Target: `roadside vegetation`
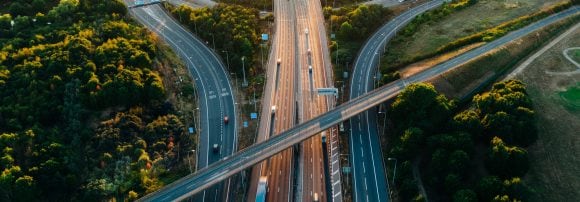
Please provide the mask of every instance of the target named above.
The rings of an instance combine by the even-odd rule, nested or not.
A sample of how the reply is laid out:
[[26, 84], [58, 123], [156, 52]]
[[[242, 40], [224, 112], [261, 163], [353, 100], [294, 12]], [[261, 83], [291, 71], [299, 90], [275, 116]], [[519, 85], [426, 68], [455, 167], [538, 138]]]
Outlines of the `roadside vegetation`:
[[0, 14], [0, 129], [0, 171], [0, 201], [76, 201], [133, 200], [157, 189], [178, 177], [186, 174], [179, 163], [191, 141], [186, 135], [183, 120], [168, 97], [180, 93], [167, 90], [176, 89], [171, 82], [167, 84], [163, 69], [173, 64], [162, 58], [155, 37], [127, 17], [127, 10], [122, 1], [74, 0], [48, 1], [34, 0], [31, 5], [34, 10], [20, 9], [24, 5], [27, 9], [29, 1], [14, 1], [9, 7], [9, 14]]
[[[535, 113], [532, 109], [532, 103], [527, 94], [525, 85], [516, 79], [494, 84], [490, 91], [475, 96], [472, 101], [464, 106], [457, 106], [456, 102], [448, 100], [443, 94], [439, 94], [432, 85], [421, 83], [412, 84], [399, 94], [391, 106], [389, 113], [394, 133], [390, 145], [391, 151], [387, 154], [387, 158], [397, 158], [399, 163], [394, 187], [397, 191], [397, 197], [403, 201], [416, 200], [424, 200], [426, 196], [418, 190], [420, 186], [424, 186], [430, 201], [506, 201], [527, 199], [526, 190], [521, 180], [529, 168], [528, 154], [525, 148], [537, 139], [535, 127]], [[393, 179], [393, 163], [388, 163], [389, 179]], [[422, 185], [418, 185], [417, 177], [422, 179]], [[416, 176], [417, 170], [421, 170], [422, 176]]]
[[273, 5], [273, 0], [217, 0], [217, 2], [229, 4], [234, 4], [263, 11], [272, 11]]
[[534, 51], [543, 46], [545, 42], [561, 33], [566, 29], [576, 23], [580, 20], [580, 16], [576, 16], [561, 21], [509, 43], [503, 47], [481, 56], [455, 69], [448, 72], [433, 80], [433, 84], [442, 92], [450, 97], [462, 100], [463, 99], [470, 96], [486, 87], [510, 70], [522, 60]]
[[339, 9], [333, 9], [330, 7], [323, 7], [323, 14], [329, 28], [331, 36], [334, 34], [335, 38], [331, 40], [331, 44], [329, 48], [331, 56], [331, 61], [334, 64], [335, 78], [343, 78], [341, 72], [348, 71], [353, 64], [358, 52], [367, 38], [372, 34], [389, 19], [394, 16], [393, 11], [380, 5], [364, 5], [360, 5], [346, 6]]
[[472, 45], [491, 41], [504, 35], [564, 9], [568, 8], [574, 4], [569, 0], [559, 1], [541, 1], [537, 0], [516, 2], [485, 0], [456, 0], [419, 16], [406, 26], [399, 35], [395, 37], [389, 45], [384, 56], [385, 61], [380, 69], [384, 72], [391, 72], [416, 62], [466, 47], [476, 48]]
[[[246, 94], [251, 95], [255, 93], [257, 97], [261, 97], [262, 86], [265, 82], [264, 72], [265, 68], [261, 67], [260, 59], [260, 39], [258, 35], [261, 31], [259, 24], [261, 20], [259, 16], [258, 10], [233, 4], [218, 4], [211, 8], [193, 8], [186, 6], [173, 7], [168, 4], [164, 4], [171, 13], [173, 17], [177, 19], [193, 33], [206, 42], [207, 46], [211, 48], [224, 59], [224, 65], [230, 64], [229, 71], [235, 74], [238, 79], [242, 79], [243, 73], [243, 68], [245, 68], [245, 73], [249, 83]], [[271, 19], [262, 19], [265, 20], [273, 20]]]

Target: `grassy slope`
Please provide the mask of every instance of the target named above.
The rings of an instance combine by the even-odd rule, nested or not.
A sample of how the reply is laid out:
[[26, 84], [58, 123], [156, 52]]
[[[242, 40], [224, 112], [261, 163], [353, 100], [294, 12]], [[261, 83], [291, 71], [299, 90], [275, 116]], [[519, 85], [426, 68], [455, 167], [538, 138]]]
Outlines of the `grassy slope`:
[[528, 86], [528, 91], [534, 103], [534, 107], [538, 115], [539, 137], [538, 142], [528, 149], [531, 158], [531, 170], [524, 180], [534, 191], [531, 197], [532, 201], [580, 201], [580, 137], [578, 131], [580, 131], [580, 112], [566, 107], [559, 94], [572, 86], [578, 85], [580, 81], [580, 74], [569, 76], [553, 76], [546, 74], [544, 70], [559, 71], [567, 71], [575, 68], [562, 54], [563, 50], [570, 47], [580, 47], [580, 29], [570, 35], [544, 54], [536, 59], [518, 78], [523, 80]]
[[504, 22], [526, 14], [532, 13], [561, 1], [561, 0], [480, 0], [478, 3], [451, 15], [438, 22], [427, 24], [419, 27], [418, 30], [412, 37], [403, 39], [399, 42], [395, 41], [390, 45], [389, 51], [397, 51], [394, 54], [409, 58], [413, 56], [433, 52], [441, 46], [457, 39], [500, 24]]

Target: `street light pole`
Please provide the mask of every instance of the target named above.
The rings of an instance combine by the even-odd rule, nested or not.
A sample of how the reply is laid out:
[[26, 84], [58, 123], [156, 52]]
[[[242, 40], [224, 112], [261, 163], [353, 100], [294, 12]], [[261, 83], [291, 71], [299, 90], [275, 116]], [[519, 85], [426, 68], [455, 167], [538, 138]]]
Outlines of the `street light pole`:
[[190, 154], [190, 153], [195, 152], [195, 150], [192, 150], [188, 151], [188, 161], [190, 173], [193, 173], [191, 165]]
[[228, 71], [230, 71], [229, 59], [229, 55], [227, 50], [223, 50], [221, 51], [226, 53], [226, 59]]
[[243, 87], [247, 87], [248, 85], [248, 83], [246, 79], [245, 72], [245, 58], [243, 55], [242, 58], [240, 59], [242, 59], [243, 75], [243, 81], [242, 85]]
[[215, 46], [215, 42], [214, 35], [215, 34], [211, 33], [213, 46], [214, 52], [216, 50]]
[[395, 162], [395, 164], [393, 176], [393, 182], [392, 182], [394, 186], [395, 182], [396, 173], [397, 163], [397, 159], [395, 158], [389, 158], [386, 160], [394, 160]]
[[386, 114], [387, 116], [386, 112], [386, 108], [384, 112], [379, 111], [378, 113], [380, 114], [384, 114], [383, 122], [383, 126], [382, 129], [383, 127], [382, 135], [386, 134], [385, 133], [384, 131], [386, 130]]

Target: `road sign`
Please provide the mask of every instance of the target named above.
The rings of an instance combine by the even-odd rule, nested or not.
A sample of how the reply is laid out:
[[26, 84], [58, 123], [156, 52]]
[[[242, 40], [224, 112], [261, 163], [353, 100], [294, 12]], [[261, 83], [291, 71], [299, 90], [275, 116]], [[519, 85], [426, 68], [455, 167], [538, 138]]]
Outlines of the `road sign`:
[[251, 113], [250, 115], [251, 119], [257, 119], [257, 113]]
[[336, 88], [318, 88], [317, 90], [319, 95], [332, 95], [337, 96], [338, 94], [338, 89]]
[[262, 34], [261, 36], [263, 37], [261, 37], [263, 41], [268, 41], [269, 37], [268, 34]]
[[246, 121], [243, 122], [243, 127], [246, 128], [248, 127], [248, 122]]
[[342, 170], [344, 174], [347, 174], [351, 172], [351, 167], [343, 167]]

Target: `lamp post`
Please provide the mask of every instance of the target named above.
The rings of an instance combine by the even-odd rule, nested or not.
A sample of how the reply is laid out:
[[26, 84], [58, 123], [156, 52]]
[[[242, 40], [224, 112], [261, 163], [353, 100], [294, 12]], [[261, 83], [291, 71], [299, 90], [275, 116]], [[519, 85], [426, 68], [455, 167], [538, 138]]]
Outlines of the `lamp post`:
[[386, 108], [385, 111], [381, 112], [380, 110], [378, 113], [379, 114], [384, 114], [383, 123], [383, 134], [383, 136], [385, 132], [384, 132], [386, 129], [385, 130], [386, 124], [386, 118], [387, 114], [386, 113]]
[[193, 173], [193, 171], [191, 166], [190, 153], [194, 153], [195, 151], [196, 150], [191, 150], [189, 151], [188, 152], [188, 161], [190, 173]]
[[228, 71], [230, 71], [229, 59], [229, 55], [227, 50], [223, 50], [221, 51], [226, 53], [226, 59]]
[[245, 58], [243, 55], [242, 58], [240, 59], [242, 59], [243, 75], [243, 80], [242, 87], [247, 87], [248, 85], [248, 83], [246, 79], [245, 72]]
[[393, 176], [393, 186], [395, 183], [396, 172], [397, 164], [397, 159], [395, 158], [389, 158], [386, 160], [392, 161], [390, 160], [394, 160], [395, 162], [395, 164]]
[[215, 40], [214, 35], [215, 34], [211, 33], [213, 46], [213, 49], [216, 50], [215, 45]]

